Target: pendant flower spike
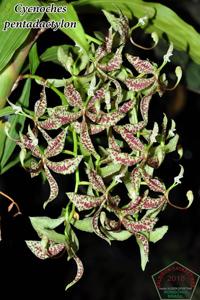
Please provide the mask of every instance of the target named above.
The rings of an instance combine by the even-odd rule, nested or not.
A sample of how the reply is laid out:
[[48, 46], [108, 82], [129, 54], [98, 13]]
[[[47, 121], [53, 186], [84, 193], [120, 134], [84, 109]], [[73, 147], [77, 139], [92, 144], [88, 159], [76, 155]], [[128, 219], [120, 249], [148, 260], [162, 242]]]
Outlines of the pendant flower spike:
[[67, 129], [65, 129], [58, 135], [53, 140], [45, 131], [41, 131], [46, 140], [47, 140], [48, 144], [47, 148], [42, 152], [38, 145], [35, 144], [33, 139], [34, 135], [36, 140], [37, 139], [33, 132], [29, 128], [29, 132], [32, 132], [32, 135], [29, 134], [21, 136], [21, 141], [18, 142], [18, 144], [21, 148], [25, 148], [31, 151], [33, 156], [40, 159], [39, 162], [32, 160], [31, 167], [31, 177], [34, 177], [38, 175], [43, 168], [50, 187], [50, 195], [48, 199], [44, 204], [44, 209], [48, 203], [52, 201], [57, 197], [59, 189], [56, 181], [50, 171], [64, 175], [74, 173], [82, 159], [81, 154], [74, 158], [67, 159], [57, 162], [52, 161], [48, 159], [58, 155], [63, 151], [65, 143]]

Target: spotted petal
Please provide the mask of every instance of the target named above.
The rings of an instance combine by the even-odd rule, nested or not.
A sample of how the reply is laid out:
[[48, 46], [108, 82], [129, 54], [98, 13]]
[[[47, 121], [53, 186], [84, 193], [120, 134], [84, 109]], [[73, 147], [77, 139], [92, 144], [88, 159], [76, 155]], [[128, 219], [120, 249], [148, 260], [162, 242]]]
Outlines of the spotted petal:
[[31, 151], [32, 155], [36, 157], [41, 158], [41, 155], [39, 147], [37, 146], [33, 140], [33, 139], [30, 138], [26, 135], [22, 135], [21, 137], [21, 141], [16, 143], [22, 148], [25, 147], [27, 149]]
[[123, 139], [124, 139], [132, 150], [138, 151], [142, 151], [144, 150], [144, 146], [140, 140], [138, 139], [140, 138], [135, 137], [132, 133], [122, 126], [114, 126], [114, 130], [121, 135]]
[[134, 157], [126, 153], [119, 153], [111, 149], [108, 149], [108, 151], [112, 160], [116, 163], [119, 163], [126, 166], [132, 166], [136, 164], [142, 160], [142, 157]]
[[96, 112], [95, 103], [97, 101], [99, 101], [105, 97], [105, 92], [104, 88], [101, 88], [97, 90], [94, 95], [90, 100], [88, 104], [87, 108], [93, 111], [94, 112]]
[[161, 206], [165, 203], [166, 203], [166, 198], [162, 196], [157, 198], [146, 197], [142, 204], [141, 209], [152, 209], [157, 208]]
[[142, 78], [130, 79], [126, 79], [125, 83], [129, 90], [136, 91], [134, 92], [143, 90], [147, 88], [155, 82], [155, 78], [154, 76], [150, 78]]
[[34, 107], [34, 111], [37, 118], [38, 118], [44, 115], [45, 111], [47, 107], [47, 102], [45, 89], [45, 85], [44, 84], [42, 92], [40, 94], [40, 99], [37, 101], [36, 102]]
[[140, 205], [142, 198], [138, 196], [135, 201], [131, 201], [125, 206], [127, 207], [123, 207], [121, 211], [124, 215], [132, 215], [140, 211], [141, 209]]
[[42, 245], [41, 241], [37, 241], [29, 240], [27, 241], [25, 241], [28, 247], [37, 258], [38, 256], [38, 258], [43, 260], [48, 258], [49, 256], [47, 251]]
[[165, 193], [166, 189], [165, 186], [159, 179], [153, 178], [144, 171], [142, 173], [144, 179], [148, 186], [151, 190], [156, 192]]
[[70, 174], [74, 173], [82, 159], [82, 156], [80, 155], [75, 158], [67, 159], [64, 160], [59, 162], [53, 162], [49, 160], [46, 160], [46, 165], [53, 171], [60, 174], [67, 175], [65, 174]]
[[57, 155], [61, 153], [63, 150], [65, 142], [66, 134], [66, 130], [63, 130], [56, 138], [52, 139], [48, 145], [48, 146], [44, 153], [46, 158], [52, 157]]
[[91, 196], [87, 195], [83, 195], [72, 193], [67, 193], [67, 195], [71, 202], [73, 202], [75, 206], [76, 206], [79, 211], [88, 210], [92, 208], [94, 208], [100, 206], [103, 202], [106, 199], [104, 195], [99, 197]]
[[93, 229], [95, 234], [99, 236], [101, 238], [105, 240], [110, 244], [110, 240], [105, 237], [101, 231], [99, 227], [99, 220], [102, 208], [101, 206], [97, 211], [93, 217], [92, 222]]
[[61, 122], [62, 120], [58, 118], [53, 115], [54, 116], [52, 116], [49, 118], [43, 121], [40, 121], [39, 124], [40, 127], [46, 130], [53, 130], [58, 129], [62, 126], [62, 122]]
[[140, 108], [141, 114], [143, 118], [143, 119], [147, 124], [148, 120], [148, 114], [150, 101], [152, 97], [152, 95], [148, 95], [150, 96], [144, 96], [141, 101], [140, 104]]
[[142, 231], [149, 232], [153, 230], [153, 228], [157, 221], [157, 219], [154, 219], [146, 218], [139, 221], [130, 220], [126, 218], [124, 218], [123, 220], [122, 218], [122, 223], [127, 230], [134, 234]]
[[80, 93], [76, 90], [72, 84], [70, 84], [66, 86], [64, 92], [65, 95], [69, 104], [74, 107], [79, 107], [81, 110], [82, 106], [82, 99]]
[[133, 56], [129, 54], [126, 54], [126, 56], [128, 60], [133, 66], [137, 71], [138, 73], [149, 74], [153, 74], [154, 72], [154, 68], [152, 64], [147, 60], [143, 60], [136, 56]]
[[138, 233], [136, 235], [136, 240], [140, 248], [141, 264], [142, 270], [144, 270], [148, 261], [149, 251], [149, 242], [146, 236], [142, 234]]
[[53, 242], [54, 241], [50, 241], [50, 244], [48, 248], [48, 253], [50, 257], [55, 256], [61, 252], [65, 249], [65, 244], [63, 243], [58, 244]]
[[115, 54], [107, 64], [101, 64], [99, 65], [100, 69], [106, 72], [109, 72], [117, 70], [121, 67], [122, 63], [122, 52], [121, 54], [122, 48], [120, 48], [118, 49], [117, 50]]
[[50, 190], [50, 194], [48, 200], [44, 203], [43, 207], [45, 208], [47, 204], [55, 199], [58, 195], [59, 190], [58, 187], [57, 183], [54, 178], [51, 174], [47, 166], [45, 164], [44, 166], [45, 172], [47, 180], [49, 184]]
[[87, 123], [84, 121], [83, 121], [81, 126], [81, 130], [80, 139], [83, 146], [88, 152], [92, 154], [96, 154], [96, 152], [91, 140], [88, 129]]
[[75, 277], [73, 281], [66, 286], [65, 290], [67, 290], [72, 286], [78, 282], [82, 277], [84, 272], [84, 268], [81, 260], [75, 255], [74, 254], [73, 258], [76, 263], [77, 267], [77, 272]]
[[123, 104], [119, 109], [119, 112], [122, 113], [126, 113], [131, 109], [132, 109], [135, 104], [133, 100], [128, 100], [130, 101], [127, 101], [124, 103]]
[[93, 169], [88, 169], [87, 172], [88, 177], [93, 189], [103, 193], [105, 192], [106, 188], [102, 178], [100, 175], [98, 175], [97, 171]]

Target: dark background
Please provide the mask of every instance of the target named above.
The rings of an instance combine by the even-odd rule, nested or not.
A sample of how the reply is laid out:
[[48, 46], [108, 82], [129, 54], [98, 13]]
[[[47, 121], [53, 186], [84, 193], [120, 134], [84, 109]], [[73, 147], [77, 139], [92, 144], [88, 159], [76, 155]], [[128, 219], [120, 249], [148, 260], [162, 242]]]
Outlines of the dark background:
[[[182, 83], [176, 91], [161, 98], [156, 97], [151, 106], [151, 116], [156, 118], [163, 110], [176, 121], [177, 129], [184, 152], [181, 162], [185, 169], [183, 183], [171, 194], [171, 201], [184, 206], [186, 202], [185, 194], [190, 188], [194, 193], [194, 202], [191, 208], [185, 211], [168, 206], [161, 216], [158, 225], [169, 225], [169, 230], [164, 239], [155, 244], [150, 244], [150, 260], [144, 272], [140, 269], [140, 260], [139, 249], [134, 238], [124, 242], [113, 242], [111, 248], [107, 243], [96, 236], [78, 232], [80, 247], [79, 255], [83, 262], [85, 269], [84, 275], [80, 282], [64, 294], [64, 287], [75, 275], [75, 265], [72, 261], [67, 262], [66, 256], [56, 259], [51, 259], [44, 261], [37, 259], [28, 249], [25, 244], [24, 239], [37, 239], [37, 235], [31, 227], [28, 217], [30, 215], [34, 216], [43, 214], [42, 205], [48, 194], [48, 186], [43, 184], [40, 178], [31, 179], [23, 169], [17, 166], [0, 177], [0, 189], [14, 198], [19, 203], [23, 215], [14, 218], [6, 211], [6, 201], [1, 203], [2, 227], [2, 241], [0, 245], [0, 270], [1, 274], [0, 285], [1, 299], [9, 299], [13, 297], [28, 297], [66, 299], [74, 300], [85, 299], [106, 300], [120, 299], [127, 300], [131, 299], [150, 300], [159, 299], [151, 278], [152, 275], [174, 261], [178, 261], [195, 272], [200, 274], [200, 263], [199, 255], [200, 251], [199, 224], [200, 211], [199, 207], [200, 181], [199, 129], [200, 125], [200, 91], [195, 93], [186, 89], [184, 78]], [[164, 1], [173, 9], [188, 22], [199, 29], [200, 20], [196, 13], [200, 8], [200, 1]], [[173, 178], [178, 172], [178, 163], [176, 154], [171, 154], [161, 168], [161, 177], [172, 183]], [[57, 176], [58, 184], [63, 186], [58, 199], [44, 214], [57, 217], [63, 204], [63, 198], [67, 183], [62, 176]], [[50, 44], [56, 44], [65, 43], [66, 38], [61, 34], [49, 32], [44, 35], [38, 47], [41, 51]], [[59, 72], [60, 79], [64, 76], [62, 68], [57, 68], [51, 63], [40, 67], [37, 73], [45, 77], [58, 77], [54, 72]], [[85, 28], [91, 31], [100, 24], [104, 24], [102, 19], [98, 16], [98, 22], [94, 24], [94, 16], [81, 16]], [[200, 288], [197, 289], [192, 300], [200, 300]], [[35, 87], [33, 98], [37, 97], [38, 92]]]

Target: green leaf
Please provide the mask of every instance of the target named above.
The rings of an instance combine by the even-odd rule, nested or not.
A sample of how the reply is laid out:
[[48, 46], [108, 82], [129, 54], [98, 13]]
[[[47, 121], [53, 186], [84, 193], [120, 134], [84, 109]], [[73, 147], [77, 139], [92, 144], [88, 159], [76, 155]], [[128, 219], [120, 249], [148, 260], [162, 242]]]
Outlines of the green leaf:
[[61, 65], [58, 59], [57, 53], [59, 46], [60, 48], [61, 46], [64, 51], [68, 51], [72, 46], [68, 45], [62, 45], [58, 46], [54, 46], [50, 47], [43, 52], [40, 57], [41, 61], [46, 62], [52, 62], [58, 64], [60, 64]]
[[8, 106], [6, 107], [5, 107], [1, 109], [0, 110], [0, 117], [7, 116], [14, 113], [14, 111], [12, 107]]
[[50, 20], [59, 21], [60, 21], [63, 19], [67, 22], [77, 22], [77, 24], [76, 28], [61, 28], [62, 31], [67, 35], [76, 43], [86, 51], [88, 51], [89, 46], [87, 42], [83, 28], [80, 22], [76, 12], [72, 4], [66, 4], [66, 2], [64, 1], [60, 1], [58, 5], [66, 5], [67, 7], [67, 12], [65, 15], [57, 13], [48, 13]]
[[85, 218], [82, 220], [72, 220], [72, 225], [76, 228], [82, 231], [88, 232], [92, 233], [93, 231], [92, 221], [92, 217], [87, 217], [89, 218]]
[[200, 93], [200, 79], [199, 81], [200, 75], [200, 65], [193, 62], [190, 62], [185, 71], [186, 80], [188, 89], [198, 93]]
[[149, 3], [139, 0], [115, 0], [111, 1], [103, 0], [81, 0], [73, 2], [74, 7], [79, 11], [83, 11], [88, 10], [88, 6], [100, 9], [104, 9], [108, 11], [118, 12], [119, 8], [128, 18], [132, 19], [132, 15], [138, 18], [146, 16], [151, 20], [150, 25], [146, 27], [148, 32], [155, 32], [161, 37], [165, 32], [172, 43], [173, 42], [175, 48], [179, 50], [188, 51], [190, 56], [195, 62], [200, 63], [200, 55], [199, 51], [200, 45], [200, 35], [192, 26], [188, 24], [184, 21], [174, 12], [169, 8], [161, 4], [153, 2]]
[[[18, 14], [14, 10], [15, 5], [17, 4], [16, 0], [2, 0], [0, 3], [0, 42], [1, 40], [0, 47], [0, 54], [1, 52], [0, 61], [0, 72], [8, 64], [16, 50], [21, 46], [26, 39], [29, 33], [30, 33], [30, 29], [24, 29], [18, 28], [20, 29], [11, 28], [6, 31], [3, 31], [4, 26], [4, 22], [9, 21], [24, 21], [22, 20], [31, 21], [35, 21], [37, 17], [37, 19], [41, 19], [44, 13], [37, 13], [37, 15], [34, 13], [27, 13], [23, 15]], [[39, 1], [35, 0], [23, 0], [23, 5], [28, 6], [40, 6]]]
[[112, 164], [108, 164], [107, 166], [100, 168], [100, 174], [103, 178], [113, 175], [118, 172], [119, 172], [120, 168], [121, 170], [121, 165], [116, 163], [115, 164], [111, 163]]
[[125, 230], [121, 230], [120, 232], [111, 231], [107, 231], [106, 233], [107, 237], [111, 240], [123, 241], [129, 239], [132, 235], [133, 234]]
[[32, 47], [29, 53], [29, 57], [30, 71], [32, 74], [36, 74], [35, 73], [40, 63], [39, 57], [38, 56], [37, 47], [37, 43], [35, 43]]
[[39, 231], [41, 229], [54, 229], [60, 225], [64, 222], [64, 218], [62, 217], [56, 218], [58, 219], [54, 219], [47, 217], [30, 217], [30, 220], [33, 227], [36, 231]]
[[178, 141], [179, 139], [179, 135], [177, 134], [172, 138], [171, 138], [169, 142], [164, 146], [165, 148], [166, 153], [170, 153], [176, 150]]
[[[9, 121], [11, 125], [9, 132], [10, 136], [14, 138], [18, 138], [20, 132], [23, 130], [25, 119], [23, 116], [15, 115], [9, 119]], [[7, 137], [3, 146], [3, 150], [1, 150], [0, 149], [0, 153], [2, 151], [1, 166], [1, 170], [5, 167], [14, 150], [16, 146], [16, 143]], [[29, 79], [28, 78], [24, 86], [21, 96], [17, 102], [16, 104], [22, 105], [23, 107], [27, 107], [29, 103], [30, 92], [31, 88], [31, 80]], [[5, 132], [1, 134], [5, 134]], [[1, 149], [2, 145], [0, 145]], [[17, 125], [18, 129], [16, 127]]]
[[136, 236], [136, 240], [139, 246], [141, 259], [141, 267], [144, 272], [146, 265], [148, 261], [149, 247], [148, 240], [146, 236], [142, 234], [139, 234], [139, 232]]
[[165, 235], [168, 230], [168, 226], [163, 226], [159, 228], [157, 228], [154, 230], [150, 232], [149, 237], [149, 241], [155, 243], [161, 239], [162, 239], [164, 235]]

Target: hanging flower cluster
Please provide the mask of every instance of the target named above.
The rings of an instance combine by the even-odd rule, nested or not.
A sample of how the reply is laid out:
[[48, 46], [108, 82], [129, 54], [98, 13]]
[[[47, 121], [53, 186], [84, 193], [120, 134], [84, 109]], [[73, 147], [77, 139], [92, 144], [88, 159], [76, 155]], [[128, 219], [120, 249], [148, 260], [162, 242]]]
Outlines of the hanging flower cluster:
[[[111, 24], [108, 34], [97, 47], [91, 42], [89, 55], [81, 49], [77, 51], [77, 46], [71, 47], [71, 52], [67, 53], [60, 47], [58, 53], [58, 59], [65, 68], [68, 76], [65, 82], [64, 93], [66, 104], [49, 108], [46, 93], [48, 86], [48, 80], [44, 82], [40, 98], [35, 104], [33, 121], [34, 125], [29, 127], [27, 134], [21, 134], [17, 143], [21, 148], [20, 158], [23, 166], [27, 150], [31, 152], [32, 158], [29, 165], [29, 169], [32, 177], [37, 176], [41, 172], [45, 175], [50, 187], [50, 195], [43, 207], [58, 197], [59, 187], [53, 175], [54, 172], [64, 175], [75, 173], [74, 190], [66, 193], [66, 207], [58, 219], [51, 219], [47, 217], [32, 217], [31, 222], [42, 241], [27, 241], [27, 245], [35, 255], [42, 259], [54, 256], [66, 249], [69, 257], [75, 260], [78, 268], [76, 278], [66, 287], [68, 288], [80, 279], [83, 273], [83, 266], [76, 254], [78, 250], [78, 240], [73, 228], [95, 233], [109, 243], [113, 240], [124, 240], [134, 235], [140, 248], [142, 269], [144, 270], [149, 257], [149, 242], [155, 242], [162, 238], [167, 230], [167, 226], [155, 228], [159, 213], [164, 210], [169, 200], [169, 191], [179, 183], [183, 173], [183, 168], [170, 187], [166, 187], [162, 180], [155, 176], [155, 170], [161, 166], [166, 154], [176, 150], [178, 138], [173, 120], [169, 122], [165, 114], [161, 125], [155, 122], [153, 128], [149, 128], [149, 108], [154, 94], [162, 95], [167, 88], [167, 78], [161, 71], [168, 61], [173, 49], [171, 44], [161, 66], [149, 60], [144, 60], [130, 52], [130, 40], [134, 43], [131, 36], [134, 29], [141, 26], [141, 20], [130, 30], [127, 18], [121, 14], [117, 17], [105, 12], [106, 17]], [[53, 230], [64, 222], [65, 227], [64, 235]], [[178, 78], [176, 86], [181, 79], [181, 70], [178, 66], [175, 72]], [[62, 154], [68, 156], [63, 160], [57, 161], [51, 159]], [[192, 196], [189, 191], [188, 198], [191, 204]], [[23, 115], [23, 108], [16, 112]], [[127, 193], [119, 193], [118, 187]], [[74, 60], [74, 55], [79, 56]]]

